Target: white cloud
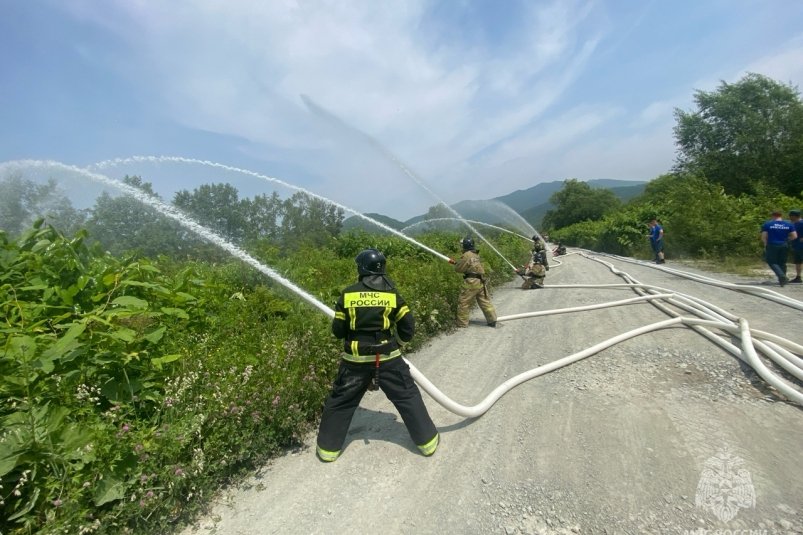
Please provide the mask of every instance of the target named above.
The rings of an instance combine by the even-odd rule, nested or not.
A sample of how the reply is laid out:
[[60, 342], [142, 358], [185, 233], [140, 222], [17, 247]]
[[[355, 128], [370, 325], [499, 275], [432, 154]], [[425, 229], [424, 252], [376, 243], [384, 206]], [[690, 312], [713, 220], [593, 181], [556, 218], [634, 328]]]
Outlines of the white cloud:
[[[674, 87], [640, 86], [645, 101], [618, 100], [618, 90], [602, 96], [582, 90], [591, 75], [615, 88], [598, 49], [605, 45], [604, 60], [619, 63], [625, 55], [637, 66], [640, 50], [626, 50], [623, 44], [649, 32], [655, 2], [639, 10], [621, 10], [616, 2], [577, 0], [521, 3], [522, 15], [498, 30], [505, 38], [492, 49], [446, 19], [439, 22], [455, 31], [449, 38], [421, 30], [434, 10], [427, 0], [397, 2], [285, 1], [240, 0], [236, 2], [111, 0], [101, 7], [92, 0], [73, 0], [60, 8], [124, 41], [127, 54], [113, 57], [110, 66], [129, 79], [150, 108], [182, 125], [244, 139], [249, 155], [288, 162], [288, 167], [303, 169], [312, 190], [370, 211], [383, 211], [368, 198], [365, 185], [383, 183], [394, 193], [385, 210], [398, 216], [397, 207], [432, 204], [427, 195], [362, 139], [311, 114], [299, 96], [305, 94], [353, 128], [377, 139], [451, 202], [467, 198], [487, 198], [530, 186], [538, 181], [573, 177], [650, 178], [668, 170], [674, 157], [672, 109], [689, 107], [694, 89], [715, 89], [720, 77], [734, 73], [733, 60], [694, 83], [692, 71], [676, 73]], [[756, 57], [745, 60], [745, 70], [799, 83], [803, 78], [803, 35], [778, 47], [756, 46]], [[468, 16], [461, 3], [454, 3], [449, 10]], [[671, 68], [682, 68], [687, 62], [681, 58]]]
[[574, 177], [584, 180], [596, 178], [613, 178], [625, 180], [650, 180], [670, 170], [674, 161], [674, 140], [672, 130], [673, 123], [663, 123], [634, 134], [609, 138], [602, 136], [588, 142], [578, 144], [565, 152], [562, 160], [557, 166], [558, 176], [567, 177]]
[[781, 49], [754, 60], [739, 73], [740, 77], [750, 72], [762, 74], [784, 83], [791, 83], [799, 87], [803, 82], [803, 33], [787, 43]]
[[657, 122], [665, 123], [668, 119], [672, 119], [674, 110], [678, 105], [677, 99], [657, 101], [651, 103], [641, 110], [630, 125], [634, 128], [637, 128], [652, 125]]
[[[578, 46], [578, 28], [589, 11], [588, 5], [576, 6], [570, 3], [528, 4], [527, 23], [518, 48], [500, 56], [479, 58], [471, 47], [441, 55], [440, 49], [427, 49], [415, 31], [426, 4], [413, 2], [356, 4], [332, 2], [306, 3], [247, 2], [158, 4], [128, 1], [115, 3], [116, 12], [104, 14], [78, 3], [82, 15], [127, 36], [140, 64], [120, 66], [145, 76], [145, 83], [157, 85], [169, 111], [185, 124], [273, 143], [287, 142], [287, 136], [277, 136], [272, 118], [300, 120], [298, 94], [307, 93], [340, 116], [356, 121], [356, 126], [370, 133], [396, 132], [418, 127], [417, 145], [460, 139], [473, 124], [492, 129], [490, 139], [510, 134], [548, 106], [572, 78], [563, 73], [577, 69], [575, 55], [585, 60], [593, 50], [587, 39]], [[261, 131], [249, 121], [254, 115], [264, 117]], [[544, 77], [543, 87], [533, 87], [537, 74]]]
[[597, 127], [621, 114], [622, 110], [612, 109], [598, 109], [585, 106], [579, 106], [554, 119], [532, 128], [527, 132], [502, 144], [487, 161], [488, 165], [494, 166], [523, 157], [528, 157], [534, 159], [541, 159], [557, 151], [561, 151], [582, 139]]

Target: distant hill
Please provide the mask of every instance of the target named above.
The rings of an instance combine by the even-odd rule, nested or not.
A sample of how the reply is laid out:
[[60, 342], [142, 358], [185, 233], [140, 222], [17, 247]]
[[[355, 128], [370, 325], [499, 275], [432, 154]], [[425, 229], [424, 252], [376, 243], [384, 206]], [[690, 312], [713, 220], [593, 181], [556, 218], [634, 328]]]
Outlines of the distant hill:
[[[552, 194], [562, 189], [564, 181], [554, 181], [537, 185], [525, 190], [520, 190], [504, 196], [496, 198], [520, 213], [525, 219], [537, 228], [540, 224], [546, 212], [554, 207], [549, 201]], [[585, 182], [593, 188], [608, 189], [620, 199], [625, 202], [643, 193], [647, 181], [628, 181], [612, 179], [595, 179]]]
[[608, 188], [619, 198], [623, 201], [627, 201], [640, 195], [644, 192], [647, 182], [637, 184], [625, 186], [615, 187]]
[[535, 227], [538, 228], [546, 212], [554, 206], [550, 202], [545, 202], [530, 208], [521, 212], [522, 217]]
[[553, 181], [538, 184], [532, 187], [522, 190], [517, 190], [504, 196], [496, 197], [495, 199], [502, 202], [521, 214], [539, 205], [546, 203], [552, 194], [563, 188], [563, 181]]
[[[548, 202], [552, 194], [562, 189], [564, 181], [552, 181], [538, 184], [530, 188], [515, 191], [509, 194], [495, 198], [511, 207], [522, 215], [526, 212], [535, 210], [538, 206]], [[594, 179], [585, 182], [593, 188], [603, 188], [612, 190], [616, 195], [624, 200], [634, 197], [643, 191], [646, 182], [630, 181], [610, 179]], [[619, 188], [625, 188], [619, 193]], [[626, 199], [620, 195], [627, 195]]]
[[426, 214], [422, 214], [409, 219], [404, 223], [404, 226], [408, 226], [423, 220], [426, 219]]
[[[463, 200], [451, 206], [466, 219], [474, 219], [493, 224], [503, 224], [509, 221], [509, 217], [495, 207], [493, 201], [498, 201], [508, 206], [537, 228], [548, 210], [553, 207], [549, 200], [552, 194], [562, 189], [564, 180], [541, 183], [526, 189], [515, 191], [506, 195], [487, 200]], [[618, 198], [625, 202], [641, 194], [646, 186], [647, 181], [629, 181], [613, 179], [594, 179], [585, 182], [593, 188], [602, 188], [611, 190]], [[404, 222], [379, 214], [365, 214], [397, 230], [425, 219], [427, 214], [416, 216]], [[356, 216], [352, 216], [344, 221], [343, 229], [362, 228], [371, 232], [387, 232]]]
[[[369, 232], [387, 233], [387, 231], [358, 216], [353, 216], [344, 220], [343, 225], [343, 229], [346, 230], [357, 228], [363, 229]], [[407, 225], [406, 224], [391, 217], [375, 213], [367, 213], [363, 215], [382, 223], [395, 230], [400, 230]], [[422, 215], [420, 219], [424, 219]]]

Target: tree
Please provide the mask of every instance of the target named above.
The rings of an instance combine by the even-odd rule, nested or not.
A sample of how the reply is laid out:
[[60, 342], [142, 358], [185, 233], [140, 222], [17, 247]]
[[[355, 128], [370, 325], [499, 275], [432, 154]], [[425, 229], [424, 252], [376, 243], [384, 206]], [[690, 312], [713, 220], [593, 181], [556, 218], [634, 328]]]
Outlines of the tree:
[[[435, 229], [455, 231], [461, 233], [466, 232], [467, 227], [456, 216], [452, 209], [444, 203], [442, 202], [429, 207], [427, 212], [420, 221], [416, 221], [415, 229], [419, 232], [428, 231]], [[430, 220], [437, 220], [433, 223], [425, 223]]]
[[423, 217], [426, 219], [452, 218], [456, 217], [452, 209], [442, 202], [437, 204], [429, 207], [427, 214]]
[[684, 175], [672, 173], [668, 173], [659, 176], [647, 183], [644, 190], [640, 196], [635, 199], [640, 202], [660, 202], [668, 196], [672, 192], [675, 187], [686, 179]]
[[[163, 254], [173, 256], [184, 256], [201, 242], [173, 220], [162, 214], [157, 210], [128, 195], [113, 196], [105, 192], [96, 199], [87, 223], [90, 238], [98, 242], [107, 250], [118, 255], [127, 252], [138, 252], [146, 256], [153, 257]], [[132, 186], [158, 199], [159, 197], [154, 191], [151, 183], [145, 182], [138, 176], [127, 176], [122, 179], [125, 184]]]
[[714, 92], [696, 91], [694, 99], [698, 109], [690, 112], [675, 109], [677, 123], [674, 132], [679, 151], [675, 170], [706, 177], [710, 181], [722, 185], [728, 194], [755, 193], [759, 185], [768, 186], [788, 195], [800, 195], [803, 188], [803, 104], [796, 88], [776, 82], [764, 76], [750, 73], [733, 85], [723, 82]]
[[283, 210], [283, 204], [277, 192], [274, 191], [270, 197], [263, 195], [256, 196], [251, 200], [245, 199], [244, 208], [247, 225], [246, 239], [253, 240], [255, 239], [266, 238], [273, 241], [277, 239], [279, 235], [279, 221], [281, 218]]
[[610, 190], [593, 188], [586, 183], [575, 179], [571, 179], [564, 182], [563, 188], [551, 195], [550, 201], [556, 208], [547, 211], [543, 219], [543, 226], [552, 229], [557, 229], [583, 221], [593, 221], [601, 219], [606, 213], [618, 209], [621, 205], [621, 201]]
[[279, 238], [280, 223], [286, 206], [275, 191], [271, 196], [257, 195], [252, 199], [246, 198], [240, 199], [237, 188], [229, 184], [201, 185], [192, 192], [183, 190], [176, 193], [173, 201], [174, 205], [201, 224], [239, 244], [265, 239], [275, 241]]
[[301, 192], [297, 192], [283, 203], [283, 214], [281, 226], [281, 232], [285, 247], [292, 245], [297, 246], [305, 244], [316, 246], [323, 246], [333, 237], [338, 235], [342, 227], [344, 216], [344, 210], [326, 202], [310, 196]]
[[51, 178], [44, 184], [39, 184], [24, 178], [20, 173], [12, 173], [0, 179], [0, 229], [4, 230], [13, 236], [19, 235], [22, 231], [31, 226], [36, 219], [43, 219], [47, 223], [57, 228], [66, 235], [70, 235], [77, 231], [84, 222], [85, 214], [73, 207], [70, 201], [59, 189], [55, 180]]
[[245, 237], [247, 229], [247, 202], [239, 200], [238, 189], [229, 184], [205, 184], [196, 189], [191, 193], [186, 190], [181, 190], [174, 195], [173, 204], [199, 223], [237, 243], [242, 243]]

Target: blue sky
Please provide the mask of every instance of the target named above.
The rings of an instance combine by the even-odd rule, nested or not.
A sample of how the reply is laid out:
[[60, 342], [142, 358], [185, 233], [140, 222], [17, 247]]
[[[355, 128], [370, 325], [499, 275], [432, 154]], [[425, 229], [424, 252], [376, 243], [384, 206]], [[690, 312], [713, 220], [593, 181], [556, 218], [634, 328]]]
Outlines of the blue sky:
[[[556, 1], [470, 1], [112, 0], [0, 0], [0, 162], [24, 159], [52, 160], [83, 167], [104, 160], [141, 155], [167, 155], [213, 161], [278, 178], [363, 212], [380, 212], [403, 220], [423, 212], [436, 201], [368, 140], [375, 140], [424, 181], [439, 198], [451, 203], [467, 199], [487, 199], [551, 180], [609, 178], [647, 181], [669, 170], [675, 157], [673, 108], [692, 109], [694, 90], [714, 90], [722, 80], [733, 83], [749, 71], [800, 87], [803, 83], [803, 2], [798, 0]], [[212, 182], [231, 182], [245, 195], [272, 192], [274, 185], [251, 177], [227, 175], [197, 165], [132, 163], [102, 170], [110, 177], [139, 174], [169, 201], [174, 191]], [[314, 113], [300, 96], [305, 95], [327, 113]]]

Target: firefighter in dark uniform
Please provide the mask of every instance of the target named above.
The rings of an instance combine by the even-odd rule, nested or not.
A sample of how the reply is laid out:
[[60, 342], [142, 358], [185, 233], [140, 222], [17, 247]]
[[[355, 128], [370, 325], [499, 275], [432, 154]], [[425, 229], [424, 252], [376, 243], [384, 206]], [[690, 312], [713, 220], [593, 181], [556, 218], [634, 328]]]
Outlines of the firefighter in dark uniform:
[[524, 278], [521, 289], [534, 289], [543, 288], [546, 272], [549, 268], [545, 246], [535, 234], [532, 238], [533, 242], [533, 247], [530, 262], [521, 269], [516, 271]]
[[403, 358], [397, 338], [404, 342], [412, 340], [415, 326], [413, 315], [392, 282], [385, 275], [386, 259], [382, 253], [374, 249], [366, 249], [355, 257], [360, 281], [344, 290], [336, 304], [332, 330], [335, 337], [344, 340], [344, 351], [338, 373], [329, 396], [325, 402], [317, 440], [317, 455], [322, 461], [329, 462], [336, 460], [340, 454], [354, 413], [366, 391], [380, 388], [399, 412], [414, 442], [423, 455], [431, 456], [439, 445], [439, 434], [428, 413], [420, 393]]
[[458, 299], [457, 320], [457, 327], [463, 328], [468, 326], [471, 306], [476, 301], [482, 311], [489, 326], [495, 327], [497, 318], [495, 309], [490, 300], [485, 277], [485, 271], [471, 237], [467, 237], [462, 240], [463, 255], [455, 264], [455, 271], [462, 274], [464, 279]]

